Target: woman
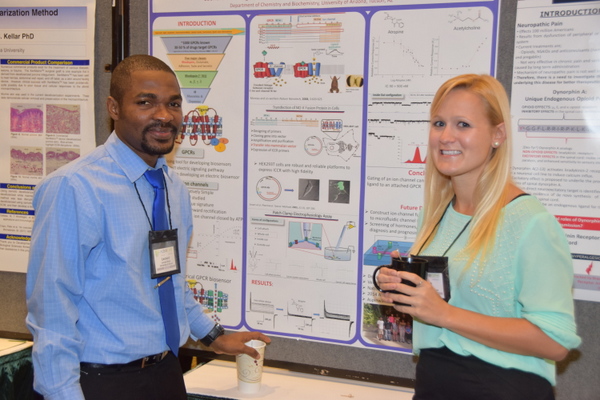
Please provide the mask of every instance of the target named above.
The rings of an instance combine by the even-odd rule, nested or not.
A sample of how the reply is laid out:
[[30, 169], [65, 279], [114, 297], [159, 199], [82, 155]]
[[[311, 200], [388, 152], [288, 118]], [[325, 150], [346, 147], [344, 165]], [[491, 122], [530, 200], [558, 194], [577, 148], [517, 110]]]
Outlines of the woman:
[[[511, 143], [509, 102], [503, 87], [496, 79], [486, 75], [463, 75], [451, 79], [442, 85], [433, 99], [425, 180], [425, 204], [419, 220], [419, 230], [410, 254], [448, 257], [451, 298], [446, 303], [431, 284], [414, 274], [383, 268], [376, 277], [382, 290], [398, 290], [401, 294], [384, 293], [383, 301], [406, 303], [410, 306], [395, 306], [396, 310], [414, 317], [413, 350], [419, 357], [416, 375], [415, 399], [554, 399], [552, 387], [555, 383], [555, 362], [564, 358], [570, 349], [579, 345], [580, 340], [575, 331], [572, 294], [573, 268], [567, 241], [560, 226], [535, 197], [525, 194], [511, 179], [510, 155]], [[413, 282], [416, 287], [401, 284], [402, 279]]]
[[398, 319], [394, 316], [392, 314], [391, 324], [392, 322], [392, 341], [394, 342], [398, 342], [399, 340], [399, 330]]

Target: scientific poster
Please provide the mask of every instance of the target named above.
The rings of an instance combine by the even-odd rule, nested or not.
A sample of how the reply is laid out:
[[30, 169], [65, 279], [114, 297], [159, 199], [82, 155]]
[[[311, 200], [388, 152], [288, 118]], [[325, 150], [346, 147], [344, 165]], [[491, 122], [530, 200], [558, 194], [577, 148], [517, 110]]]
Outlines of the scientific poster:
[[515, 55], [512, 92], [513, 130], [515, 139], [514, 156], [514, 177], [525, 190], [536, 195], [558, 219], [567, 234], [573, 257], [575, 274], [574, 293], [577, 299], [600, 301], [600, 190], [600, 1], [570, 2], [566, 3], [534, 0], [518, 2], [515, 38]]
[[[185, 122], [177, 146], [168, 161], [183, 178], [192, 194], [196, 230], [188, 251], [187, 282], [213, 319], [232, 329], [258, 329], [268, 334], [411, 353], [410, 318], [390, 315], [394, 308], [380, 302], [370, 279], [375, 266], [389, 263], [391, 249], [406, 250], [416, 235], [416, 219], [421, 206], [429, 106], [436, 88], [449, 77], [468, 72], [495, 74], [499, 1], [341, 1], [337, 0], [248, 2], [237, 0], [225, 2], [153, 0], [150, 9], [150, 52], [173, 67], [183, 90]], [[377, 320], [384, 315], [403, 327], [396, 338], [378, 338]]]
[[95, 147], [94, 100], [93, 90], [95, 1], [89, 0], [67, 1], [49, 1], [32, 0], [23, 5], [22, 1], [6, 0], [0, 8], [0, 143], [0, 243], [1, 271], [26, 272], [30, 237], [34, 214], [31, 202], [35, 186], [43, 177]]

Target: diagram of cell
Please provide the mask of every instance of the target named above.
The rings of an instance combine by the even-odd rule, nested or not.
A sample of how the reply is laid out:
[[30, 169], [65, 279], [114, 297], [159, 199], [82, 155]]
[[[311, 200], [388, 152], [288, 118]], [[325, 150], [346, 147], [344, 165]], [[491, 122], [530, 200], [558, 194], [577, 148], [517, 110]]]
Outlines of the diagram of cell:
[[354, 130], [351, 129], [334, 137], [326, 133], [326, 137], [324, 139], [324, 146], [328, 155], [336, 156], [341, 158], [345, 161], [349, 160], [353, 157], [358, 157], [359, 155], [358, 151], [359, 143], [354, 137]]
[[10, 132], [43, 133], [43, 105], [21, 104], [11, 104], [10, 127]]
[[299, 179], [298, 201], [299, 200], [319, 201], [320, 197], [320, 181], [317, 179]]
[[322, 224], [306, 222], [289, 222], [288, 239], [288, 246], [294, 249], [317, 250], [321, 250], [322, 246], [322, 231], [323, 227]]
[[348, 204], [350, 201], [350, 186], [351, 182], [347, 180], [329, 180], [329, 203], [339, 203]]
[[200, 139], [206, 146], [213, 146], [217, 152], [222, 152], [226, 150], [226, 146], [230, 141], [223, 137], [223, 120], [214, 109], [205, 105], [201, 105], [190, 111], [185, 116], [179, 133], [179, 137], [176, 140], [177, 143], [182, 143], [187, 136], [191, 145], [195, 147]]

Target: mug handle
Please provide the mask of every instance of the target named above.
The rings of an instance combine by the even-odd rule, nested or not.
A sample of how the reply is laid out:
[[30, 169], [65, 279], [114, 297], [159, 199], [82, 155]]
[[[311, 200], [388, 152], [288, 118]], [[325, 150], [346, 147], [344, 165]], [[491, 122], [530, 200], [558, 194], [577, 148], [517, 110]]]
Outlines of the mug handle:
[[374, 271], [372, 277], [374, 287], [380, 292], [384, 293], [388, 292], [383, 290], [382, 290], [378, 284], [376, 278], [377, 274], [381, 268], [386, 267], [390, 267], [390, 265], [379, 265]]

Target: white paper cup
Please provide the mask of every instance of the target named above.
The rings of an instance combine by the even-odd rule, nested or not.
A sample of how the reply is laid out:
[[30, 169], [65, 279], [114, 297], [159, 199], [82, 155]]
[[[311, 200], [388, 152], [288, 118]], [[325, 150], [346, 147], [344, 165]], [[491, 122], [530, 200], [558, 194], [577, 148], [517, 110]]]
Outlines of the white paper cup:
[[256, 349], [260, 355], [260, 359], [257, 360], [245, 354], [236, 355], [236, 363], [238, 382], [238, 390], [243, 393], [250, 394], [257, 393], [260, 389], [262, 376], [264, 355], [266, 344], [265, 342], [258, 340], [252, 340], [244, 344]]

